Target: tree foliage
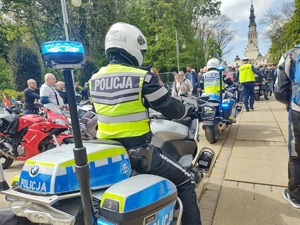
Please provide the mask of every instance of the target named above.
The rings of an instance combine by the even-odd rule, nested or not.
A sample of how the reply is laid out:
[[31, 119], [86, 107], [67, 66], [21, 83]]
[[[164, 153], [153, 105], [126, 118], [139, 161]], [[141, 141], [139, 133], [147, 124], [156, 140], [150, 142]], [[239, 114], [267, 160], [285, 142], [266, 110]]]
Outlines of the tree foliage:
[[266, 38], [271, 42], [271, 46], [269, 52], [271, 57], [271, 63], [277, 63], [280, 57], [287, 49], [292, 48], [295, 44], [300, 42], [300, 34], [299, 36], [300, 28], [299, 18], [300, 14], [299, 12], [300, 10], [300, 0], [294, 0], [294, 2], [284, 2], [277, 8], [272, 8], [267, 11], [260, 22], [261, 24], [265, 25], [266, 29], [265, 29], [263, 34], [265, 38]]
[[10, 56], [10, 60], [12, 71], [14, 85], [16, 90], [19, 91], [23, 91], [26, 87], [27, 89], [27, 80], [33, 78], [31, 79], [35, 79], [38, 85], [41, 85], [42, 72], [40, 63], [38, 55], [34, 50], [23, 45], [16, 45], [13, 49]]
[[[68, 19], [67, 30], [65, 30], [62, 14], [61, 1], [57, 0], [1, 0], [2, 6], [0, 10], [0, 57], [5, 58], [7, 63], [11, 63], [12, 69], [15, 77], [17, 71], [16, 64], [9, 61], [8, 53], [15, 50], [11, 46], [22, 43], [38, 54], [37, 63], [40, 58], [40, 47], [44, 41], [48, 41], [65, 39], [68, 32], [69, 39], [83, 43], [88, 61], [86, 68], [75, 72], [75, 77], [82, 86], [92, 74], [93, 70], [107, 64], [107, 60], [105, 56], [104, 42], [107, 31], [112, 24], [119, 21], [127, 22], [139, 27], [147, 39], [148, 47], [143, 64], [148, 65], [154, 61], [154, 66], [161, 72], [177, 70], [177, 60], [175, 32], [177, 31], [179, 45], [185, 44], [185, 49], [180, 47], [179, 54], [180, 69], [184, 69], [188, 63], [197, 69], [204, 66], [210, 54], [221, 58], [225, 54], [224, 50], [227, 44], [231, 39], [231, 32], [226, 24], [228, 18], [224, 18], [223, 24], [219, 23], [220, 32], [212, 32], [213, 26], [206, 26], [204, 18], [219, 18], [221, 1], [217, 0], [104, 0], [82, 0], [82, 5], [77, 8], [72, 6], [70, 0], [66, 0]], [[62, 79], [61, 74], [57, 72], [58, 79]], [[49, 69], [43, 68], [43, 73]], [[20, 84], [15, 84], [22, 89]]]

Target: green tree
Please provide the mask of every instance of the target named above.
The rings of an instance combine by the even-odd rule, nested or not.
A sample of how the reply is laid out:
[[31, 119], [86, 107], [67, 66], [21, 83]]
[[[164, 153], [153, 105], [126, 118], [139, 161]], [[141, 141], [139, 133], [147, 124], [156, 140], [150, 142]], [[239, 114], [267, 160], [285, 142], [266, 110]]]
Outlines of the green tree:
[[42, 72], [40, 63], [38, 55], [35, 51], [21, 44], [19, 44], [14, 47], [10, 56], [10, 62], [13, 76], [13, 80], [15, 87], [16, 91], [23, 91], [26, 87], [27, 89], [27, 80], [31, 78], [36, 80], [38, 86], [41, 84]]
[[11, 75], [12, 73], [8, 64], [4, 59], [5, 58], [0, 58], [0, 81], [1, 79], [0, 86], [0, 90], [9, 89], [11, 89], [13, 87], [12, 84]]
[[300, 44], [300, 4], [300, 0], [294, 0], [295, 10], [292, 16], [290, 21], [284, 25], [284, 34], [283, 38], [286, 44], [286, 45], [289, 49], [293, 47], [297, 44]]
[[[212, 16], [218, 14], [221, 1], [215, 0], [193, 0], [191, 1], [183, 0], [95, 0], [83, 1], [82, 6], [76, 8], [71, 5], [69, 0], [66, 0], [67, 4], [69, 22], [68, 27], [70, 39], [82, 42], [85, 48], [87, 57], [92, 58], [97, 67], [107, 64], [104, 49], [104, 43], [106, 32], [112, 24], [118, 21], [128, 22], [139, 27], [145, 35], [148, 41], [148, 52], [145, 59], [146, 65], [153, 61], [158, 69], [163, 66], [170, 68], [176, 66], [175, 30], [178, 30], [178, 37], [185, 39], [187, 48], [179, 53], [182, 65], [193, 64], [202, 61], [203, 43], [195, 38], [196, 31], [195, 22], [196, 18], [200, 16]], [[22, 37], [25, 41], [27, 45], [30, 40], [30, 47], [39, 46], [46, 41], [65, 39], [65, 32], [63, 24], [60, 0], [2, 0], [2, 5], [0, 11], [10, 18], [9, 20], [13, 22], [26, 31]]]

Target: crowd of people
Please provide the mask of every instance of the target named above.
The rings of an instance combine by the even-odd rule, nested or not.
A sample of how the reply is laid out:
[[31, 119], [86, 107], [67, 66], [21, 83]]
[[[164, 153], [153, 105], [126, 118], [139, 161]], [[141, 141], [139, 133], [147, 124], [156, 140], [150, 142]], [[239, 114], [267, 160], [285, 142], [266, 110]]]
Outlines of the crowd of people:
[[[269, 65], [262, 65], [257, 67], [249, 63], [248, 58], [245, 58], [242, 65], [235, 67], [229, 66], [225, 63], [218, 63], [218, 66], [226, 65], [223, 74], [233, 82], [241, 83], [244, 87], [243, 94], [243, 101], [246, 111], [254, 110], [254, 83], [257, 82], [263, 83], [267, 88], [264, 92], [264, 96], [265, 100], [269, 100], [269, 96], [272, 96], [274, 89], [274, 84], [276, 77], [276, 65], [273, 64]], [[185, 93], [189, 95], [201, 96], [205, 91], [205, 77], [207, 77], [208, 68], [207, 66], [200, 68], [198, 74], [190, 65], [186, 65], [186, 73], [180, 71], [174, 75], [174, 81], [172, 85], [172, 96], [175, 97], [179, 96]], [[215, 82], [214, 86], [220, 84]], [[241, 80], [240, 77], [241, 72], [242, 73]]]
[[[51, 103], [60, 108], [68, 104], [67, 96], [65, 88], [65, 84], [64, 81], [56, 81], [55, 75], [51, 73], [47, 73], [44, 78], [45, 82], [41, 86], [39, 89], [37, 86], [37, 82], [33, 79], [27, 79], [27, 87], [24, 91], [23, 100], [24, 98], [23, 114], [38, 114], [38, 109], [33, 104], [38, 101], [44, 104]], [[89, 87], [88, 82], [86, 82], [84, 88], [81, 89], [78, 82], [74, 82], [74, 87], [76, 95], [80, 97], [80, 100], [89, 100]]]

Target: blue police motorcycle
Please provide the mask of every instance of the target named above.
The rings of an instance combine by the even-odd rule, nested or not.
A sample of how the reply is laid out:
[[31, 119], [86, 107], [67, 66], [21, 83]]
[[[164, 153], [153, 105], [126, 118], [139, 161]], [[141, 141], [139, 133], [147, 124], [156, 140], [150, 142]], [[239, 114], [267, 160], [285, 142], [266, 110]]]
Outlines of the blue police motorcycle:
[[209, 104], [203, 108], [203, 113], [202, 118], [203, 124], [202, 128], [205, 132], [206, 140], [212, 144], [217, 142], [219, 138], [221, 132], [222, 132], [230, 125], [236, 122], [236, 118], [241, 111], [243, 106], [241, 98], [241, 91], [243, 90], [243, 86], [237, 83], [233, 83], [232, 85], [226, 85], [223, 91], [222, 78], [223, 72], [225, 68], [223, 65], [217, 68], [220, 75], [220, 90], [221, 90], [219, 94], [207, 93], [202, 94], [210, 97], [208, 100]]
[[[170, 181], [162, 177], [146, 174], [137, 174], [132, 170], [129, 156], [126, 150], [119, 142], [104, 140], [91, 140], [82, 144], [73, 85], [72, 68], [81, 68], [84, 62], [84, 53], [82, 45], [77, 42], [64, 42], [48, 42], [43, 45], [42, 50], [46, 66], [63, 70], [70, 109], [75, 144], [61, 146], [33, 157], [26, 161], [19, 177], [18, 176], [10, 189], [6, 182], [0, 165], [0, 193], [6, 195], [6, 199], [10, 201], [10, 208], [17, 217], [24, 217], [33, 223], [58, 225], [62, 224], [67, 225], [79, 224], [92, 225], [127, 225], [131, 224], [142, 225], [149, 225], [160, 224], [169, 225], [173, 222], [176, 205], [178, 209], [177, 224], [180, 224], [183, 208], [180, 200], [177, 196], [176, 186]], [[204, 107], [207, 103], [203, 98], [182, 98], [186, 103], [195, 105], [198, 117], [192, 118], [186, 118], [181, 121], [171, 121], [164, 119], [151, 120], [151, 129], [154, 135], [151, 143], [160, 148], [175, 159], [192, 174], [196, 183], [202, 181], [208, 174], [213, 165], [214, 151], [207, 147], [199, 149], [199, 122]]]

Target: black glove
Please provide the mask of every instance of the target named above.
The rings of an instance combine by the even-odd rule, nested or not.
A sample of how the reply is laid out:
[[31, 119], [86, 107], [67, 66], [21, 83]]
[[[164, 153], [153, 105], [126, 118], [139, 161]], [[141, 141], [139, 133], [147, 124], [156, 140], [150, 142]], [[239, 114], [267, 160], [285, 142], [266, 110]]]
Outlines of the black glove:
[[190, 118], [194, 119], [198, 117], [198, 115], [196, 111], [196, 107], [194, 105], [190, 105], [187, 107], [189, 107], [187, 111], [187, 117], [192, 117]]

